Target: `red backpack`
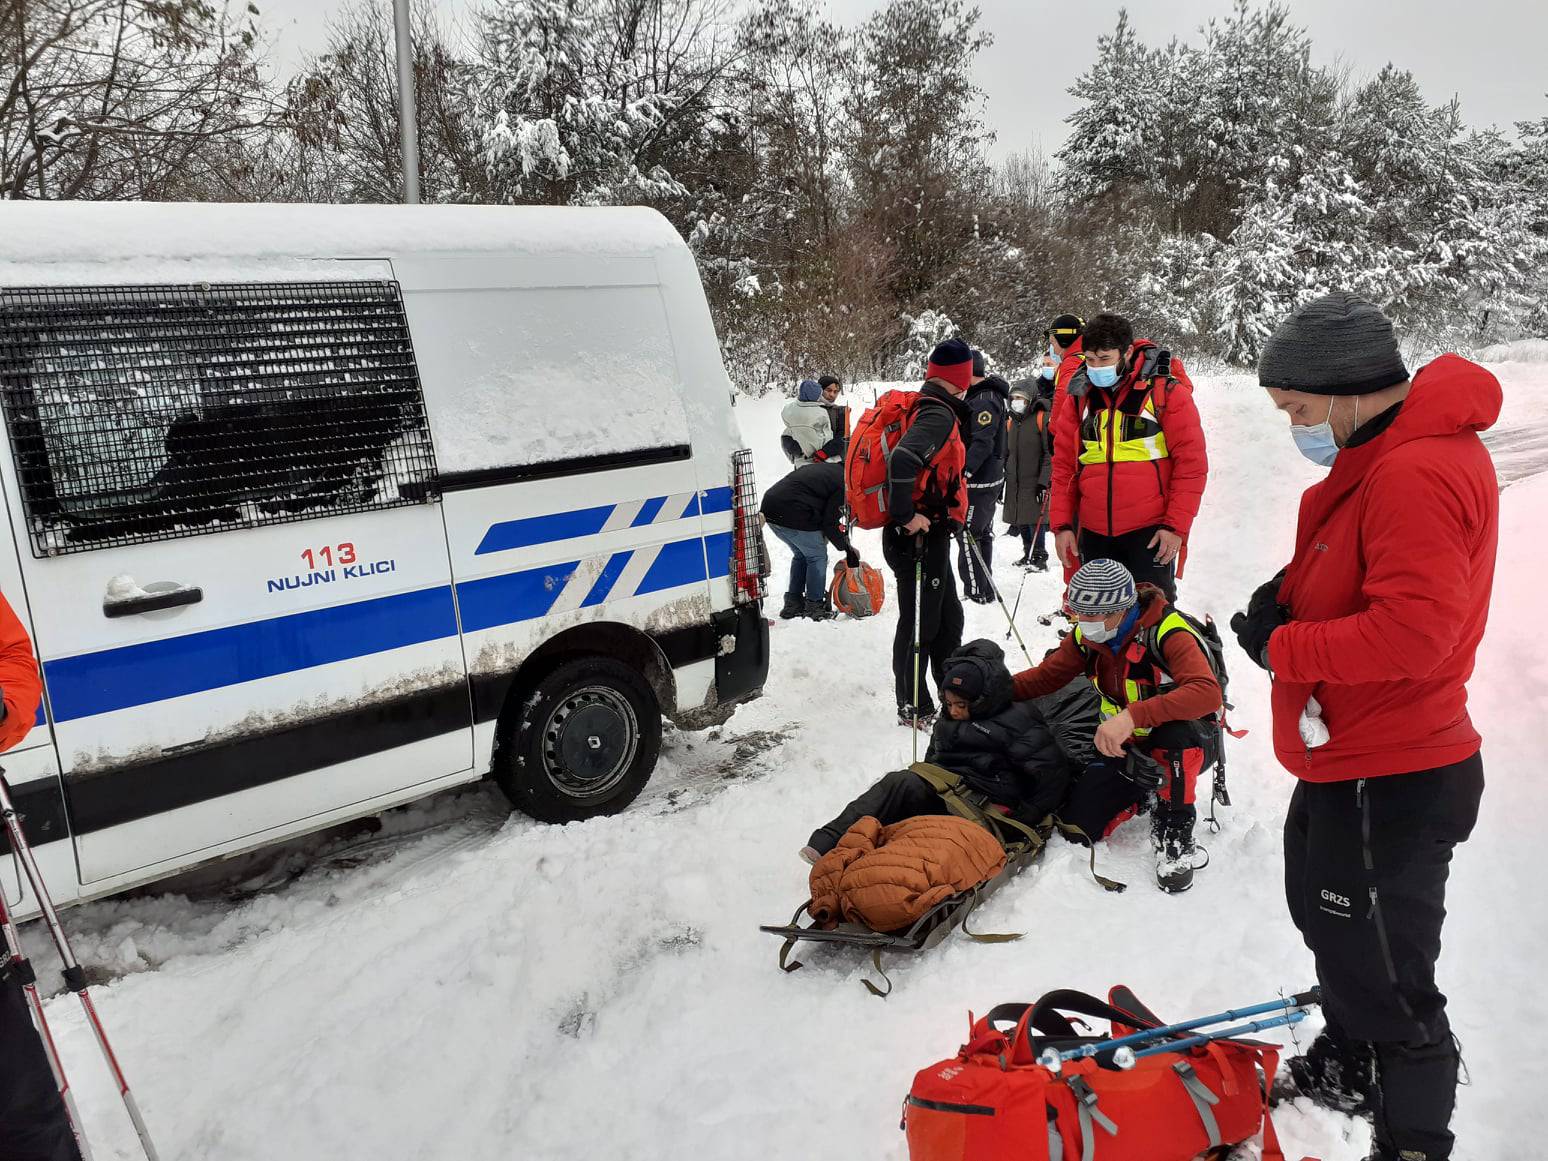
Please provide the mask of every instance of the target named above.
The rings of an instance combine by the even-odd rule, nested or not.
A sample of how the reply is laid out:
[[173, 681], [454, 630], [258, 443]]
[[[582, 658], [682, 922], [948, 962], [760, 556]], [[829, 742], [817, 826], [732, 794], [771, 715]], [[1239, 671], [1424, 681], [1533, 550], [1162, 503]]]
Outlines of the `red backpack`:
[[[880, 396], [873, 407], [867, 409], [854, 426], [845, 455], [846, 502], [856, 526], [866, 529], [884, 528], [889, 519], [889, 472], [892, 453], [915, 419], [924, 399], [919, 391], [891, 390]], [[918, 475], [913, 494], [916, 507], [925, 502], [946, 507], [948, 519], [962, 525], [967, 519], [968, 497], [964, 483], [965, 447], [956, 428], [926, 470]]]
[[1201, 1154], [1263, 1134], [1263, 1161], [1284, 1161], [1268, 1111], [1267, 1096], [1278, 1063], [1278, 1046], [1242, 1040], [1220, 1040], [1188, 1049], [1145, 1055], [1124, 1071], [1090, 1057], [1064, 1063], [1057, 1073], [1037, 1062], [1047, 1048], [1069, 1049], [1096, 1039], [1079, 1034], [1062, 1012], [1110, 1020], [1114, 1037], [1160, 1024], [1125, 988], [1114, 988], [1109, 1004], [1077, 991], [1052, 991], [1034, 1004], [1003, 1004], [970, 1025], [970, 1038], [957, 1055], [919, 1071], [903, 1107], [910, 1161], [1189, 1161]]

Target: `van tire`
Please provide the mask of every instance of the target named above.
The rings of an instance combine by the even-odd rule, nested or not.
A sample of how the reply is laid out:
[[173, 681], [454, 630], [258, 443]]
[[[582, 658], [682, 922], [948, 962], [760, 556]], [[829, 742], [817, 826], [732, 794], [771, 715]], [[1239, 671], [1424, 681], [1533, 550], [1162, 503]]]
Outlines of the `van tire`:
[[566, 661], [515, 694], [519, 699], [509, 742], [493, 772], [495, 780], [516, 808], [541, 822], [562, 823], [616, 813], [627, 807], [645, 787], [656, 765], [661, 743], [661, 713], [658, 699], [645, 677], [629, 666], [609, 657], [587, 656]]

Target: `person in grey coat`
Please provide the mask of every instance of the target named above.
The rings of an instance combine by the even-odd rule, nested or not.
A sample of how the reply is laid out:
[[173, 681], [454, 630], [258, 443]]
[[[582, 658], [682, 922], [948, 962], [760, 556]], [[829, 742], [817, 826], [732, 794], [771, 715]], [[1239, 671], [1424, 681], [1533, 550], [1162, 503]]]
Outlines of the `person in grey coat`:
[[780, 416], [786, 427], [780, 441], [782, 448], [795, 467], [842, 458], [843, 442], [835, 437], [823, 390], [816, 380], [803, 380], [799, 387], [797, 399], [786, 404]]
[[1052, 377], [1018, 380], [1011, 390], [1003, 517], [1012, 528], [1020, 531], [1024, 549], [1018, 565], [1044, 572], [1048, 566], [1048, 554], [1045, 546], [1047, 490], [1051, 481], [1052, 458], [1051, 416], [1054, 383]]

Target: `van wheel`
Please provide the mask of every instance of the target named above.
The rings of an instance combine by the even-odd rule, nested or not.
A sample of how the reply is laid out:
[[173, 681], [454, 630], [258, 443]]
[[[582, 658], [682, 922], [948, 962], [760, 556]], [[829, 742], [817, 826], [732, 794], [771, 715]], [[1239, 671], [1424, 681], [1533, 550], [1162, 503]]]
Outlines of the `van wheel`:
[[642, 675], [619, 661], [603, 657], [586, 657], [566, 662], [542, 677], [523, 699], [510, 741], [494, 773], [498, 784], [517, 808], [542, 822], [561, 823], [620, 812], [639, 795], [654, 769], [660, 749], [661, 721], [658, 699]]

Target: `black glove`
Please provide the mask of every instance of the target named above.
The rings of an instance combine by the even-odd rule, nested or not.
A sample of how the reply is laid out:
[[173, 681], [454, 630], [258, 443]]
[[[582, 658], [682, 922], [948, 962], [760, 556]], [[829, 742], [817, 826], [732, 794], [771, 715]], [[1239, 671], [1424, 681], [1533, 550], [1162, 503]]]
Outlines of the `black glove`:
[[1282, 569], [1273, 579], [1258, 588], [1251, 598], [1246, 612], [1238, 612], [1231, 617], [1230, 625], [1241, 647], [1253, 661], [1266, 670], [1270, 668], [1268, 657], [1269, 639], [1274, 631], [1289, 620], [1288, 611], [1276, 601], [1285, 573]]
[[852, 547], [846, 551], [845, 557], [849, 568], [852, 569], [858, 568], [861, 562], [860, 554]]
[[1119, 768], [1127, 779], [1144, 789], [1153, 791], [1159, 789], [1165, 780], [1166, 771], [1162, 764], [1133, 745], [1125, 747], [1125, 756]]

